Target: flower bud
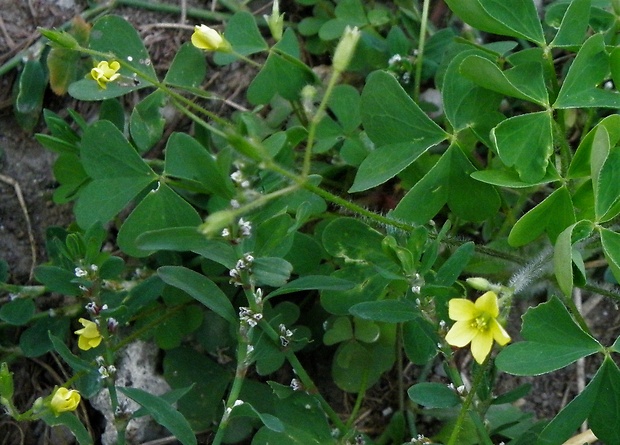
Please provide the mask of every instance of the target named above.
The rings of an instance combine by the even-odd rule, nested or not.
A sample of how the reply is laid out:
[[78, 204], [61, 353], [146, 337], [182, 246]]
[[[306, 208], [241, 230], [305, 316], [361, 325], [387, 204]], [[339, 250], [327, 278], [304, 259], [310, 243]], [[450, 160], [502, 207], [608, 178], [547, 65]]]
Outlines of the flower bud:
[[38, 31], [49, 40], [52, 44], [52, 46], [63, 48], [72, 49], [76, 49], [80, 47], [78, 41], [70, 34], [64, 31], [59, 31], [46, 29], [42, 28], [38, 28]]
[[231, 47], [229, 43], [220, 32], [206, 25], [196, 25], [194, 32], [191, 37], [191, 42], [196, 47], [208, 51], [231, 52]]
[[273, 37], [276, 41], [280, 41], [282, 37], [283, 33], [284, 19], [284, 14], [280, 14], [279, 5], [279, 0], [273, 0], [272, 13], [270, 16], [266, 15], [263, 16], [268, 26]]
[[218, 211], [209, 215], [201, 226], [199, 226], [199, 231], [203, 234], [209, 238], [220, 234], [223, 228], [230, 226], [235, 222], [235, 212], [228, 210], [221, 210], [223, 211]]
[[335, 50], [332, 66], [336, 72], [344, 72], [349, 65], [352, 59], [358, 42], [360, 37], [361, 33], [357, 27], [350, 28], [352, 27], [347, 26]]
[[12, 373], [9, 371], [7, 363], [3, 362], [0, 366], [0, 397], [10, 400], [13, 396], [14, 392], [14, 386]]
[[482, 291], [486, 291], [491, 290], [494, 286], [489, 281], [484, 278], [480, 277], [472, 277], [466, 279], [467, 284], [474, 289]]

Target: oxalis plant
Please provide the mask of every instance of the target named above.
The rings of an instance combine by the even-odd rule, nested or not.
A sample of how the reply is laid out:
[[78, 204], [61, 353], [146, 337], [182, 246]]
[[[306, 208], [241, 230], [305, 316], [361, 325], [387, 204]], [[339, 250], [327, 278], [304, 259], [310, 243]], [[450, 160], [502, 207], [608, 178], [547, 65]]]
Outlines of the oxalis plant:
[[[620, 241], [616, 223], [620, 208], [620, 99], [619, 0], [559, 0], [539, 10], [532, 0], [445, 0], [453, 14], [448, 27], [438, 30], [428, 19], [430, 1], [367, 4], [358, 0], [298, 0], [308, 13], [300, 23], [287, 23], [277, 1], [266, 17], [236, 11], [224, 24], [197, 24], [165, 73], [157, 73], [137, 32], [124, 18], [107, 14], [90, 24], [76, 23], [70, 31], [41, 30], [51, 47], [50, 73], [67, 73], [69, 95], [98, 105], [95, 120], [69, 110], [69, 119], [44, 111], [48, 132], [36, 135], [40, 143], [57, 154], [55, 203], [74, 201], [75, 225], [48, 229], [48, 261], [34, 270], [40, 286], [1, 285], [10, 298], [0, 308], [4, 331], [23, 325], [18, 347], [0, 368], [0, 401], [11, 418], [67, 425], [82, 445], [96, 440], [73, 410], [102, 391], [107, 391], [119, 445], [132, 419], [148, 414], [185, 445], [197, 444], [196, 434], [209, 432], [209, 443], [298, 444], [563, 444], [588, 422], [581, 442], [619, 443], [620, 370], [614, 361], [620, 342], [605, 346], [591, 333], [572, 296], [583, 290], [619, 299]], [[601, 365], [581, 392], [552, 419], [537, 420], [513, 404], [530, 392], [527, 384], [501, 394], [496, 385], [502, 375], [533, 376], [553, 372], [594, 354]], [[19, 354], [33, 358], [52, 351], [72, 369], [72, 377], [29, 407], [15, 407], [11, 362]], [[153, 341], [163, 353], [163, 374], [172, 390], [162, 395], [116, 384], [119, 352], [137, 340]], [[207, 63], [255, 72], [245, 94], [248, 105], [225, 117], [211, 110], [223, 99], [203, 86], [209, 75]], [[390, 378], [396, 382], [392, 411], [381, 430], [368, 433], [358, 421], [366, 397], [378, 381]], [[329, 403], [324, 381], [358, 396], [348, 411]], [[66, 295], [66, 304], [50, 313], [35, 310], [46, 291]], [[164, 117], [172, 108], [193, 123], [187, 131], [169, 127]], [[513, 304], [532, 297], [520, 327], [509, 315]], [[305, 60], [330, 60], [329, 74], [321, 79]], [[315, 370], [316, 357], [331, 359], [331, 374]], [[127, 109], [126, 95], [140, 100]], [[434, 90], [442, 101], [426, 100]]]

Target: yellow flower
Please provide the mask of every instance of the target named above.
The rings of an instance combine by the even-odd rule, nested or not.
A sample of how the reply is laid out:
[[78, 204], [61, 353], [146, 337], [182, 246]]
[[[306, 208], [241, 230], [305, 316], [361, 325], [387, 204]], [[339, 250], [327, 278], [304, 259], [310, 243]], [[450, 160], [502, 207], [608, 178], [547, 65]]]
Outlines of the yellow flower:
[[81, 329], [74, 332], [75, 334], [79, 335], [78, 346], [81, 350], [88, 350], [96, 347], [102, 342], [102, 337], [98, 329], [98, 324], [80, 317], [79, 321], [84, 327]]
[[466, 299], [453, 299], [449, 301], [449, 317], [456, 322], [446, 336], [446, 341], [451, 345], [457, 347], [463, 347], [471, 342], [471, 349], [474, 359], [480, 364], [484, 362], [491, 350], [494, 340], [501, 345], [505, 345], [512, 339], [496, 319], [499, 315], [498, 296], [490, 290], [477, 299], [475, 303]]
[[191, 42], [196, 47], [208, 51], [230, 52], [231, 50], [230, 43], [225, 39], [221, 33], [210, 27], [205, 25], [196, 25], [194, 32], [191, 37]]
[[96, 67], [92, 68], [90, 74], [93, 79], [96, 80], [99, 86], [104, 89], [107, 87], [107, 83], [115, 80], [121, 75], [117, 72], [120, 68], [120, 65], [118, 61], [114, 61], [110, 63], [106, 61], [100, 61]]
[[74, 411], [80, 403], [81, 397], [78, 391], [74, 390], [69, 390], [63, 387], [59, 387], [55, 392], [49, 404], [50, 408], [54, 414], [54, 415], [58, 416], [61, 412]]

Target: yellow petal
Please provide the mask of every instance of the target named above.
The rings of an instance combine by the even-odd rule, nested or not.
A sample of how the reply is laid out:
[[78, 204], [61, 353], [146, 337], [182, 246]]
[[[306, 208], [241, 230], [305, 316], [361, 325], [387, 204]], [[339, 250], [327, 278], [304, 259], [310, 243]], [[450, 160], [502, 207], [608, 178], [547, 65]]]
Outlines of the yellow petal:
[[478, 310], [483, 312], [493, 318], [497, 318], [499, 315], [499, 310], [497, 294], [491, 291], [488, 291], [477, 299], [475, 303], [475, 306]]
[[488, 330], [486, 331], [478, 331], [478, 335], [473, 338], [471, 344], [471, 348], [472, 354], [477, 363], [482, 364], [490, 353], [493, 343], [493, 334]]
[[492, 333], [494, 340], [500, 345], [504, 345], [511, 341], [511, 339], [509, 335], [497, 320], [493, 319], [490, 322], [490, 329]]
[[92, 348], [90, 344], [89, 339], [83, 336], [80, 336], [78, 339], [78, 345], [79, 349], [86, 351]]
[[476, 318], [479, 312], [473, 302], [466, 299], [460, 298], [456, 298], [449, 301], [449, 316], [451, 320], [459, 321], [470, 320]]
[[463, 347], [470, 343], [479, 332], [477, 329], [472, 327], [470, 321], [457, 321], [451, 328], [446, 336], [447, 343], [453, 346], [458, 347]]

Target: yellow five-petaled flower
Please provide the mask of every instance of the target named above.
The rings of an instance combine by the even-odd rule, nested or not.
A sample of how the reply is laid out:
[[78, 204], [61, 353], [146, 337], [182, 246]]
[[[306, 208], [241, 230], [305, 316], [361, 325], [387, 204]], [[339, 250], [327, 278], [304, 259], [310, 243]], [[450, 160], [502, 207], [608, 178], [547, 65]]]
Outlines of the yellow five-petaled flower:
[[70, 390], [63, 387], [59, 387], [55, 392], [52, 397], [49, 403], [50, 408], [54, 414], [54, 415], [58, 416], [60, 413], [75, 410], [80, 403], [81, 397], [77, 390]]
[[205, 25], [195, 25], [194, 32], [191, 37], [191, 42], [196, 47], [208, 51], [230, 52], [231, 48], [230, 44], [219, 31]]
[[111, 82], [115, 80], [120, 77], [118, 70], [120, 69], [120, 65], [118, 61], [114, 61], [110, 62], [106, 61], [101, 61], [91, 70], [90, 74], [93, 79], [96, 80], [99, 86], [104, 89], [107, 87], [107, 83]]
[[499, 345], [505, 345], [511, 340], [509, 335], [497, 320], [499, 314], [498, 297], [494, 292], [490, 291], [482, 295], [474, 302], [461, 298], [449, 300], [449, 317], [456, 322], [445, 337], [448, 344], [457, 347], [463, 347], [471, 342], [471, 349], [473, 357], [479, 364], [483, 363], [491, 351], [494, 339]]
[[76, 334], [79, 336], [78, 343], [78, 347], [83, 350], [88, 350], [96, 347], [102, 342], [102, 337], [99, 331], [97, 324], [84, 318], [80, 318], [79, 321], [82, 324], [83, 328], [74, 332]]

